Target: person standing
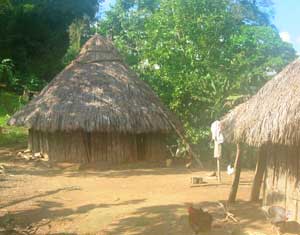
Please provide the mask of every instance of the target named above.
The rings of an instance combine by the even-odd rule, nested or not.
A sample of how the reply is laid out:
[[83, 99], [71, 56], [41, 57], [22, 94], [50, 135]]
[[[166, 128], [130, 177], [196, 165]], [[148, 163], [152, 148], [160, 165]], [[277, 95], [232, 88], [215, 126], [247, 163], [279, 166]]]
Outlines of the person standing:
[[224, 141], [224, 137], [221, 131], [221, 122], [217, 120], [212, 123], [211, 128], [212, 135], [212, 139], [214, 142], [214, 157], [217, 161], [217, 175], [219, 183], [221, 183], [221, 178], [220, 165], [220, 161], [222, 154], [222, 145]]

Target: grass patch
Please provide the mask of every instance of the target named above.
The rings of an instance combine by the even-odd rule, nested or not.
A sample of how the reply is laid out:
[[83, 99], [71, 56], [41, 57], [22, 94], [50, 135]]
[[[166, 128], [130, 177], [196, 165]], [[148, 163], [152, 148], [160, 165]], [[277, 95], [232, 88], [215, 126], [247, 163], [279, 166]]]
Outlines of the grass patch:
[[0, 116], [0, 127], [2, 128], [2, 132], [0, 135], [0, 147], [12, 147], [16, 145], [19, 146], [23, 146], [25, 147], [27, 143], [28, 132], [26, 128], [21, 127], [17, 127], [7, 126], [6, 123], [10, 116], [8, 115], [4, 115], [6, 116]]
[[7, 123], [8, 120], [12, 114], [22, 107], [24, 103], [21, 98], [17, 95], [12, 93], [5, 92], [1, 92], [0, 95], [0, 126], [1, 130], [0, 137], [0, 147], [12, 147], [16, 145], [20, 146], [21, 145], [25, 147], [26, 146], [28, 133], [26, 128], [8, 126]]

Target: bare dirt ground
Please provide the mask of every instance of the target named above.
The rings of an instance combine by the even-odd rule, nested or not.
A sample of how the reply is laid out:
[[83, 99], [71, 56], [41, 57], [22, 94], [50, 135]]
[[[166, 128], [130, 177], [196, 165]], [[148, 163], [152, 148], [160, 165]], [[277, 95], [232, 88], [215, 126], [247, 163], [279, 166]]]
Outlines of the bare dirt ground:
[[[160, 168], [144, 164], [139, 164], [112, 169], [106, 169], [81, 168], [77, 165], [63, 164], [52, 166], [44, 162], [18, 160], [15, 156], [17, 149], [10, 149], [0, 148], [0, 163], [5, 169], [5, 174], [0, 175], [0, 228], [6, 228], [6, 233], [3, 229], [1, 234], [18, 234], [12, 230], [30, 231], [35, 234], [66, 234], [133, 235], [141, 234], [150, 235], [188, 235], [193, 234], [189, 227], [187, 220], [187, 212], [185, 203], [192, 202], [198, 204], [212, 212], [214, 217], [218, 217], [217, 201], [223, 201], [227, 199], [232, 178], [223, 172], [223, 183], [218, 185], [215, 178], [206, 178], [208, 171], [195, 171], [188, 170], [183, 167], [169, 168]], [[242, 173], [237, 203], [229, 208], [240, 220], [240, 225], [227, 224], [220, 228], [214, 228], [210, 235], [243, 234], [275, 234], [259, 209], [259, 204], [251, 204], [245, 201], [249, 195], [253, 172], [247, 171]], [[203, 176], [208, 183], [200, 187], [190, 187], [190, 176]], [[243, 233], [233, 233], [239, 226]]]

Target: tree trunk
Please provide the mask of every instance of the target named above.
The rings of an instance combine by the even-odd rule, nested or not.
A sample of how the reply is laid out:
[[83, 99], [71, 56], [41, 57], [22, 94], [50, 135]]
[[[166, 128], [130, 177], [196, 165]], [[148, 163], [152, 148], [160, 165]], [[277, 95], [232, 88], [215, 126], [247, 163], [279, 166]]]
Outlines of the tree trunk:
[[231, 190], [229, 196], [228, 201], [231, 203], [235, 202], [238, 188], [240, 178], [241, 168], [241, 153], [240, 144], [237, 144], [236, 156], [234, 168], [235, 172], [234, 177], [232, 184]]
[[263, 176], [266, 168], [266, 157], [265, 153], [262, 149], [262, 146], [259, 150], [258, 157], [257, 161], [255, 174], [252, 186], [250, 198], [250, 201], [254, 202], [259, 200], [260, 191], [261, 189], [261, 185], [263, 180]]

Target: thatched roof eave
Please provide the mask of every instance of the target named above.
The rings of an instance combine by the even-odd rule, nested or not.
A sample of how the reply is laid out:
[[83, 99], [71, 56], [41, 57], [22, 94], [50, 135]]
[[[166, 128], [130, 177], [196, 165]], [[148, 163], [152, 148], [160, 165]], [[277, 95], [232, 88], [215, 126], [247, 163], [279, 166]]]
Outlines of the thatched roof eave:
[[291, 146], [300, 145], [300, 132], [298, 131], [300, 127], [300, 60], [298, 59], [289, 65], [281, 72], [268, 82], [259, 90], [257, 94], [244, 103], [239, 105], [226, 115], [222, 119], [223, 132], [228, 142], [235, 142], [233, 143], [243, 142], [253, 146], [259, 146], [270, 143], [275, 144], [287, 145]]

